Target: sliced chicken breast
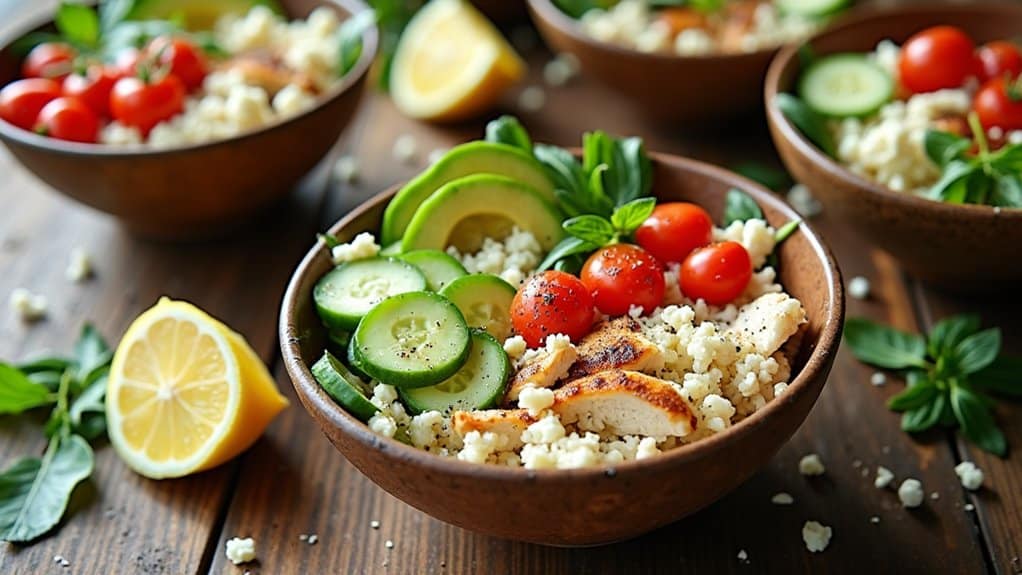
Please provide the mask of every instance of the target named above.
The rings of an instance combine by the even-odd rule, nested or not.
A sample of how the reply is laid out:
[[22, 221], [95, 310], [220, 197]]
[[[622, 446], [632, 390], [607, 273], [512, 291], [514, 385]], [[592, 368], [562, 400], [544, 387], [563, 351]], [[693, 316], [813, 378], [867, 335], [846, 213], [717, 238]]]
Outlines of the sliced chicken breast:
[[805, 311], [799, 301], [784, 293], [767, 293], [741, 307], [735, 320], [727, 331], [733, 338], [752, 345], [757, 353], [765, 357], [773, 354], [793, 335], [798, 331], [800, 325], [806, 321]]
[[612, 369], [643, 371], [659, 369], [663, 364], [663, 358], [659, 348], [640, 333], [641, 327], [638, 321], [628, 316], [624, 316], [601, 324], [577, 345], [578, 358], [569, 371], [568, 379], [576, 379]]
[[568, 347], [559, 348], [552, 352], [545, 352], [529, 362], [521, 366], [511, 379], [505, 401], [510, 402], [517, 401], [521, 390], [528, 386], [543, 388], [553, 387], [556, 382], [566, 377], [570, 368], [579, 355], [573, 345]]
[[528, 426], [539, 420], [534, 417], [525, 409], [491, 409], [489, 410], [463, 411], [454, 412], [452, 419], [454, 429], [462, 438], [473, 430], [482, 433], [491, 432], [508, 437], [510, 442], [507, 449], [516, 449], [522, 445], [521, 436]]

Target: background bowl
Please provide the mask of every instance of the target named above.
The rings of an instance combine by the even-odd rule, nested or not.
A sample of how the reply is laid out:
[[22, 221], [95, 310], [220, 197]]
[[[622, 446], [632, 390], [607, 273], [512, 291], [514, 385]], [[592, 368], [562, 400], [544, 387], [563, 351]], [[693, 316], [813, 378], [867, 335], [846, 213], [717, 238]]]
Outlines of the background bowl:
[[[227, 140], [156, 150], [136, 146], [126, 147], [74, 143], [47, 138], [0, 121], [0, 138], [24, 166], [59, 192], [118, 218], [134, 233], [164, 239], [189, 239], [222, 234], [284, 195], [327, 154], [351, 118], [360, 99], [364, 79], [377, 49], [377, 33], [375, 27], [363, 34], [364, 49], [357, 64], [339, 84], [320, 96], [315, 108]], [[290, 18], [304, 17], [319, 6], [332, 7], [345, 16], [368, 8], [359, 0], [285, 0], [281, 1]], [[9, 44], [31, 30], [51, 25], [47, 23], [13, 32], [0, 42], [0, 86], [19, 77], [20, 57], [11, 52]]]
[[528, 0], [529, 11], [535, 24], [548, 46], [556, 52], [572, 54], [578, 59], [582, 72], [605, 84], [628, 98], [638, 110], [656, 120], [705, 126], [716, 120], [752, 112], [761, 106], [760, 91], [767, 69], [778, 47], [746, 53], [687, 56], [657, 53], [647, 53], [592, 38], [583, 31], [577, 21], [564, 13], [549, 0]]
[[[850, 221], [863, 235], [898, 259], [902, 267], [914, 275], [937, 286], [956, 291], [987, 291], [1009, 286], [1022, 279], [1022, 266], [1013, 265], [1022, 241], [1022, 209], [996, 209], [985, 206], [945, 204], [894, 191], [851, 172], [810, 143], [783, 115], [773, 103], [776, 94], [792, 90], [800, 70], [797, 47], [788, 47], [781, 51], [770, 67], [765, 87], [768, 121], [774, 142], [785, 164], [796, 180], [807, 185], [827, 209]], [[871, 51], [881, 39], [890, 39], [900, 44], [917, 31], [937, 24], [951, 24], [966, 30], [978, 44], [991, 40], [1015, 38], [1022, 29], [1022, 3], [905, 6], [900, 8], [868, 10], [817, 36], [809, 43], [817, 54]]]
[[[506, 538], [553, 545], [585, 545], [602, 544], [637, 536], [690, 514], [720, 498], [758, 471], [803, 422], [827, 379], [840, 338], [844, 306], [840, 274], [828, 250], [807, 226], [779, 247], [780, 279], [790, 293], [802, 300], [810, 319], [792, 365], [797, 375], [785, 393], [758, 412], [725, 432], [654, 458], [607, 468], [533, 471], [467, 463], [439, 457], [376, 434], [335, 404], [313, 379], [308, 367], [323, 354], [325, 331], [316, 314], [312, 298], [313, 284], [333, 266], [327, 251], [318, 243], [304, 258], [292, 278], [283, 301], [279, 331], [285, 365], [301, 401], [337, 449], [364, 474], [394, 496], [439, 519], [467, 529]], [[790, 208], [766, 190], [730, 172], [695, 161], [654, 154], [654, 192], [662, 199], [696, 201], [718, 219], [722, 214], [726, 192], [733, 186], [750, 192], [774, 227], [798, 217]], [[378, 195], [349, 214], [329, 231], [344, 242], [363, 231], [378, 232], [384, 208], [398, 187]]]

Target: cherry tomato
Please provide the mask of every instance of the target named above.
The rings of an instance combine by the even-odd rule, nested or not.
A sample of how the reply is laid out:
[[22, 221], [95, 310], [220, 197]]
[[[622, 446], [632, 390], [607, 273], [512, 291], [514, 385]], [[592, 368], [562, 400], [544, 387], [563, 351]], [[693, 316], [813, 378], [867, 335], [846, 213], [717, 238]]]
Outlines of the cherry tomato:
[[680, 286], [682, 293], [692, 299], [702, 299], [711, 305], [723, 305], [729, 303], [742, 294], [751, 278], [753, 270], [750, 257], [746, 249], [737, 242], [726, 241], [697, 249], [682, 263], [680, 274]]
[[93, 143], [97, 141], [99, 126], [98, 116], [90, 107], [78, 98], [70, 97], [60, 97], [46, 104], [40, 112], [35, 130], [40, 133], [58, 139], [79, 142]]
[[0, 118], [21, 128], [29, 130], [33, 129], [40, 111], [49, 102], [61, 96], [61, 87], [57, 82], [44, 78], [29, 78], [12, 82], [0, 90]]
[[102, 117], [109, 116], [110, 94], [114, 85], [120, 76], [116, 70], [98, 65], [93, 65], [88, 68], [84, 74], [76, 72], [66, 77], [63, 83], [63, 93], [68, 96], [76, 97], [91, 108], [96, 114]]
[[626, 244], [615, 244], [600, 249], [591, 255], [582, 267], [581, 281], [592, 293], [595, 305], [603, 313], [612, 316], [626, 315], [632, 305], [642, 306], [644, 313], [649, 313], [662, 303], [665, 289], [664, 270], [659, 261], [648, 252], [637, 246]]
[[973, 108], [977, 114], [981, 124], [985, 128], [998, 127], [1005, 131], [1022, 130], [1022, 94], [1018, 94], [1020, 87], [1011, 85], [1005, 77], [989, 79], [975, 95], [973, 101]]
[[515, 332], [523, 337], [531, 348], [543, 345], [547, 336], [555, 334], [564, 334], [576, 342], [589, 332], [594, 318], [593, 309], [593, 298], [586, 286], [576, 277], [564, 272], [550, 270], [530, 278], [517, 293], [513, 300], [511, 308], [511, 317]]
[[168, 66], [171, 74], [177, 76], [184, 84], [187, 90], [191, 91], [200, 88], [208, 70], [204, 54], [195, 44], [183, 38], [160, 36], [151, 42], [147, 50], [157, 65]]
[[689, 253], [699, 247], [709, 244], [712, 238], [712, 220], [705, 210], [694, 204], [682, 202], [658, 204], [650, 217], [635, 231], [636, 243], [663, 263], [682, 262]]
[[26, 57], [22, 64], [22, 75], [27, 78], [51, 78], [59, 81], [72, 72], [74, 60], [78, 54], [71, 46], [61, 43], [49, 42], [40, 44], [33, 48]]
[[1003, 41], [995, 41], [986, 44], [979, 48], [977, 55], [981, 65], [984, 80], [1007, 76], [1015, 79], [1022, 71], [1022, 54], [1014, 43]]
[[978, 67], [973, 41], [960, 29], [950, 26], [937, 26], [922, 31], [914, 35], [903, 45], [899, 59], [898, 66], [901, 83], [914, 94], [961, 87], [969, 77], [977, 75]]
[[182, 112], [185, 93], [184, 85], [176, 76], [169, 74], [164, 77], [147, 82], [139, 77], [124, 77], [116, 82], [110, 96], [110, 109], [112, 117], [122, 124], [138, 128], [145, 136], [157, 124]]

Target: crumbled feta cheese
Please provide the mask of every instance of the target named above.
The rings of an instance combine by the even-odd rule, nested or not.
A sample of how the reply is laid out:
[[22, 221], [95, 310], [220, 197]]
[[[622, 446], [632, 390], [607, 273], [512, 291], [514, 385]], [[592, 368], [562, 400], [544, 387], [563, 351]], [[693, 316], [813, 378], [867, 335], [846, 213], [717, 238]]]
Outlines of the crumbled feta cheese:
[[404, 164], [410, 164], [414, 162], [418, 147], [415, 138], [409, 134], [403, 134], [397, 137], [393, 144], [392, 153], [395, 159]]
[[786, 199], [795, 211], [805, 218], [811, 218], [822, 213], [822, 206], [819, 202], [812, 194], [808, 187], [802, 184], [795, 184], [789, 190], [786, 195]]
[[522, 433], [522, 441], [528, 444], [541, 445], [547, 445], [552, 444], [562, 439], [566, 436], [565, 430], [558, 417], [555, 413], [551, 413], [532, 424]]
[[505, 340], [503, 347], [509, 357], [512, 361], [521, 357], [527, 351], [527, 344], [523, 337], [519, 335], [515, 335]]
[[886, 376], [883, 372], [875, 372], [871, 375], [870, 382], [873, 386], [882, 386], [886, 384]]
[[803, 456], [800, 460], [798, 465], [800, 473], [805, 476], [818, 476], [825, 473], [825, 467], [821, 459], [818, 454], [813, 453]]
[[99, 136], [99, 142], [103, 144], [123, 146], [136, 145], [141, 144], [143, 140], [141, 133], [137, 128], [126, 126], [115, 121], [112, 121], [101, 128]]
[[22, 288], [16, 288], [10, 293], [9, 305], [12, 311], [24, 322], [34, 322], [46, 317], [48, 310], [48, 303], [46, 297], [40, 294], [34, 294], [26, 289]]
[[661, 453], [661, 451], [657, 446], [656, 439], [652, 437], [644, 437], [640, 441], [636, 450], [635, 457], [638, 460], [649, 458]]
[[308, 537], [307, 542], [310, 545], [315, 545], [318, 541], [318, 535], [314, 534], [310, 534]]
[[954, 471], [958, 476], [963, 487], [971, 491], [977, 490], [982, 486], [984, 479], [984, 472], [971, 461], [964, 461], [955, 466]]
[[379, 253], [380, 247], [376, 242], [374, 236], [367, 232], [360, 233], [350, 242], [335, 246], [332, 250], [333, 261], [336, 264], [374, 257]]
[[333, 167], [333, 174], [336, 179], [346, 184], [350, 184], [356, 181], [359, 176], [359, 171], [358, 160], [354, 156], [348, 155], [344, 155], [337, 160]]
[[528, 86], [518, 95], [518, 107], [527, 112], [536, 112], [542, 109], [546, 102], [546, 94], [542, 87], [538, 86]]
[[424, 412], [413, 417], [411, 420], [408, 428], [409, 436], [413, 446], [422, 449], [436, 446], [440, 435], [443, 431], [444, 421], [443, 415], [438, 411], [433, 410]]
[[748, 556], [747, 552], [743, 549], [742, 549], [738, 552], [737, 557], [739, 560], [744, 562], [748, 560]]
[[79, 283], [91, 277], [93, 270], [92, 259], [90, 254], [83, 247], [74, 247], [70, 252], [69, 262], [65, 272], [65, 277], [72, 282]]
[[255, 541], [251, 538], [239, 538], [235, 537], [230, 539], [226, 542], [226, 556], [232, 563], [236, 565], [252, 561], [256, 556]]
[[526, 409], [534, 417], [550, 407], [554, 404], [554, 393], [552, 389], [546, 388], [538, 388], [530, 385], [521, 390], [518, 401], [519, 406]]
[[543, 70], [544, 81], [549, 85], [555, 87], [565, 86], [577, 73], [577, 63], [571, 59], [562, 54], [555, 57], [545, 64]]
[[968, 503], [963, 506], [963, 509], [969, 512], [974, 511], [975, 507], [972, 503]]
[[879, 516], [873, 516], [870, 518], [870, 522], [874, 524], [878, 524], [880, 523], [880, 519]]
[[497, 275], [515, 287], [519, 286], [536, 268], [541, 262], [544, 251], [535, 236], [530, 232], [513, 227], [511, 233], [502, 240], [486, 238], [477, 252], [463, 254], [454, 246], [447, 247], [447, 253], [459, 261], [469, 273], [485, 273]]
[[940, 493], [935, 491], [930, 494], [930, 498], [933, 500], [938, 500], [940, 497]]
[[832, 528], [821, 524], [815, 521], [807, 521], [802, 528], [802, 537], [807, 549], [812, 552], [821, 552], [826, 549], [832, 536]]
[[925, 494], [923, 490], [921, 482], [912, 478], [910, 478], [903, 481], [898, 490], [898, 497], [904, 507], [909, 508], [917, 507], [922, 504]]
[[687, 56], [704, 55], [713, 52], [716, 48], [716, 44], [712, 37], [702, 29], [696, 28], [690, 28], [683, 31], [677, 35], [674, 41], [674, 49], [677, 54]]
[[789, 384], [785, 382], [779, 382], [774, 385], [773, 389], [775, 397], [779, 396], [786, 392], [789, 386]]
[[276, 93], [272, 100], [272, 107], [274, 111], [282, 117], [296, 115], [313, 107], [316, 101], [314, 96], [295, 84], [288, 84]]
[[874, 483], [875, 487], [882, 489], [890, 485], [895, 476], [890, 470], [882, 466], [877, 466], [876, 476]]
[[644, 313], [644, 308], [639, 305], [630, 305], [628, 310], [627, 315], [633, 318], [633, 319], [637, 319], [641, 317]]
[[370, 523], [370, 527], [373, 529], [379, 529], [380, 527], [380, 522], [377, 520], [372, 520]]
[[848, 294], [855, 299], [860, 300], [867, 300], [870, 296], [871, 286], [869, 280], [862, 276], [855, 276], [848, 282]]
[[395, 545], [393, 541], [392, 540], [389, 540], [385, 541], [385, 547], [388, 549], [393, 549]]
[[378, 412], [371, 417], [368, 423], [369, 428], [375, 433], [386, 437], [393, 438], [397, 432], [398, 427], [396, 421], [390, 416], [382, 412]]
[[462, 449], [457, 453], [457, 459], [474, 463], [486, 463], [490, 458], [498, 452], [506, 448], [510, 442], [508, 438], [502, 435], [489, 431], [482, 433], [475, 431], [471, 431], [464, 436], [463, 440], [464, 444]]
[[794, 498], [789, 493], [783, 492], [779, 492], [772, 497], [771, 500], [772, 503], [778, 505], [789, 505], [794, 503]]

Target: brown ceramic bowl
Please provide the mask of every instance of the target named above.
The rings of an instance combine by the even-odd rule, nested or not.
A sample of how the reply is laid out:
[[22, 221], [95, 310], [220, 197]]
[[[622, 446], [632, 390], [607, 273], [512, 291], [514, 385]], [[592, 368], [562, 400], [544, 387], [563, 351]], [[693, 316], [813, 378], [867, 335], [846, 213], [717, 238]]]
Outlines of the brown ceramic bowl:
[[[362, 472], [388, 492], [436, 518], [467, 529], [505, 538], [552, 545], [596, 545], [634, 537], [679, 519], [712, 503], [759, 471], [802, 423], [826, 382], [840, 339], [844, 308], [841, 276], [827, 247], [808, 226], [779, 247], [779, 276], [788, 291], [803, 302], [810, 320], [793, 361], [794, 378], [788, 391], [758, 412], [724, 432], [653, 458], [607, 467], [572, 470], [529, 470], [468, 463], [433, 455], [376, 434], [333, 402], [314, 380], [308, 367], [323, 354], [325, 331], [316, 314], [311, 292], [317, 280], [333, 267], [327, 250], [319, 243], [308, 253], [295, 271], [283, 301], [279, 332], [285, 365], [301, 401], [337, 449]], [[655, 154], [653, 180], [656, 195], [661, 199], [695, 201], [717, 218], [723, 213], [725, 193], [733, 186], [747, 191], [759, 203], [771, 224], [777, 226], [798, 216], [784, 203], [756, 184], [719, 168], [676, 157]], [[363, 231], [378, 232], [384, 209], [397, 187], [376, 196], [345, 217], [329, 231], [344, 242]]]
[[754, 111], [761, 105], [760, 91], [769, 63], [779, 48], [772, 48], [747, 53], [692, 56], [647, 53], [594, 39], [584, 32], [577, 21], [564, 13], [549, 0], [528, 0], [529, 11], [536, 26], [549, 47], [556, 52], [572, 54], [578, 59], [582, 72], [592, 77], [623, 95], [644, 114], [658, 121], [708, 126], [721, 119], [738, 116]]
[[[321, 96], [313, 109], [229, 139], [200, 144], [154, 150], [138, 146], [109, 146], [68, 142], [47, 138], [0, 121], [0, 138], [25, 167], [56, 190], [119, 219], [132, 231], [144, 236], [165, 239], [190, 239], [222, 234], [284, 195], [326, 155], [352, 117], [361, 96], [364, 79], [377, 49], [377, 33], [374, 27], [363, 35], [364, 50], [357, 64], [340, 83]], [[282, 0], [282, 4], [290, 17], [304, 17], [318, 6], [330, 6], [344, 16], [368, 9], [361, 0]], [[17, 78], [21, 59], [10, 51], [10, 43], [33, 29], [46, 28], [48, 23], [20, 29], [0, 40], [0, 86]]]
[[[786, 166], [796, 179], [809, 187], [828, 210], [845, 218], [878, 246], [892, 254], [910, 273], [936, 286], [963, 292], [988, 291], [1015, 285], [1022, 279], [1022, 266], [1012, 265], [1022, 241], [1022, 209], [997, 209], [985, 206], [946, 204], [894, 191], [851, 172], [810, 143], [783, 115], [772, 101], [778, 93], [792, 90], [800, 70], [797, 47], [790, 47], [781, 51], [770, 67], [765, 88], [768, 121], [774, 142]], [[977, 43], [1015, 37], [1022, 28], [1022, 4], [929, 4], [884, 10], [870, 10], [823, 33], [809, 42], [816, 53], [869, 52], [883, 39], [891, 39], [900, 44], [917, 31], [937, 24], [954, 24], [969, 33]]]

